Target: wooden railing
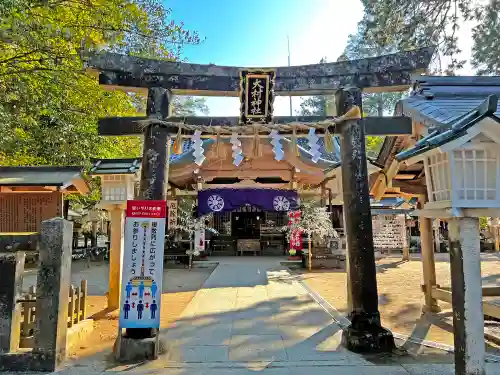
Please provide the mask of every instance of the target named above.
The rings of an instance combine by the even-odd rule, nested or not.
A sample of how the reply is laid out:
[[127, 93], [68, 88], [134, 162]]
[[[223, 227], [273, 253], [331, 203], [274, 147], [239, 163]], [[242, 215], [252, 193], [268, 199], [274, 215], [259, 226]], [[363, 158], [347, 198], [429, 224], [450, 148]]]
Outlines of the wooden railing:
[[[31, 286], [28, 293], [23, 298], [17, 301], [21, 304], [21, 331], [19, 347], [22, 348], [29, 348], [33, 347], [34, 332], [36, 327], [35, 320], [36, 308], [36, 290], [35, 286]], [[75, 288], [73, 285], [70, 286], [68, 304], [68, 327], [72, 327], [81, 321], [86, 319], [87, 315], [87, 281], [82, 279], [80, 286]]]

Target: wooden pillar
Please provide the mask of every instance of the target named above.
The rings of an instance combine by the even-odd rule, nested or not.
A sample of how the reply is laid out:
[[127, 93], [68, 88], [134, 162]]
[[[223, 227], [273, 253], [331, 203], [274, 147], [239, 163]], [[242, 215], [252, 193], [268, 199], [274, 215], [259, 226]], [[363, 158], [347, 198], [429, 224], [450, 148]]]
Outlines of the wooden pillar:
[[325, 183], [322, 183], [321, 186], [320, 190], [321, 194], [321, 198], [320, 201], [321, 207], [325, 207], [326, 205], [326, 192]]
[[108, 303], [108, 310], [115, 310], [120, 308], [121, 283], [122, 277], [123, 251], [124, 247], [124, 211], [118, 206], [116, 206], [109, 210], [111, 225], [109, 260], [109, 287], [107, 299]]
[[[348, 317], [351, 322], [350, 326], [343, 331], [342, 342], [349, 350], [362, 353], [373, 352], [391, 352], [395, 346], [392, 334], [381, 326], [380, 315], [378, 308], [378, 297], [370, 202], [364, 128], [359, 120], [348, 120], [339, 126], [342, 138], [341, 149], [343, 196], [347, 236], [351, 293], [352, 297], [352, 309]], [[340, 90], [336, 94], [337, 114], [345, 113], [356, 105], [361, 103], [361, 92], [354, 90], [348, 91]]]
[[500, 252], [500, 242], [499, 223], [500, 218], [495, 218], [494, 220], [493, 227], [493, 231], [495, 243], [495, 250], [496, 252]]
[[[147, 126], [144, 132], [144, 142], [140, 184], [139, 199], [150, 200], [166, 200], [168, 184], [168, 147], [169, 138], [168, 129], [163, 125], [156, 123], [152, 123]], [[168, 117], [170, 112], [171, 93], [166, 89], [159, 87], [153, 87], [148, 89], [147, 114], [149, 118], [162, 120]], [[157, 334], [156, 329], [144, 328], [136, 328], [134, 329], [127, 329], [127, 337], [134, 339], [141, 339], [153, 337]]]
[[409, 229], [407, 225], [407, 220], [405, 214], [404, 223], [404, 236], [403, 252], [403, 256], [402, 260], [405, 261], [410, 261], [410, 253], [409, 249], [410, 243], [410, 236]]
[[485, 367], [484, 318], [482, 304], [482, 295], [480, 255], [479, 218], [461, 217], [448, 220], [449, 235], [452, 296], [455, 357], [455, 374], [460, 375], [485, 375]]
[[[434, 249], [432, 235], [433, 232], [432, 227], [432, 219], [425, 217], [419, 217], [419, 225], [421, 249], [421, 256], [422, 262], [424, 283], [423, 288], [425, 296], [425, 304], [423, 308], [423, 312], [439, 312], [440, 310], [437, 300], [432, 297], [432, 287], [436, 287], [436, 277], [434, 253]], [[419, 199], [419, 208], [423, 208], [424, 201]]]
[[433, 225], [434, 233], [434, 244], [435, 252], [439, 252], [438, 253], [441, 251], [440, 240], [440, 220], [438, 219], [434, 219]]
[[94, 218], [91, 223], [92, 232], [91, 237], [91, 247], [97, 247], [97, 220]]

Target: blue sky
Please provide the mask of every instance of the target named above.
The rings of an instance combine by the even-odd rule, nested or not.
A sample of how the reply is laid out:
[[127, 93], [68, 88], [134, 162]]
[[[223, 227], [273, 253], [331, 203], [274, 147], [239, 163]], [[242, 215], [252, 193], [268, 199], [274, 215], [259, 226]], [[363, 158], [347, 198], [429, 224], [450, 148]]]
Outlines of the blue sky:
[[[316, 64], [323, 56], [334, 62], [343, 51], [349, 34], [355, 33], [358, 20], [362, 19], [363, 9], [359, 0], [165, 0], [165, 4], [172, 9], [172, 18], [177, 22], [183, 21], [187, 29], [198, 31], [201, 37], [206, 39], [201, 45], [185, 47], [184, 57], [194, 63], [213, 63], [219, 65], [228, 65], [254, 67], [276, 66], [287, 65], [287, 34], [290, 38], [291, 65]], [[239, 114], [238, 98], [206, 98], [212, 116], [235, 116]], [[289, 98], [279, 96], [275, 101], [275, 115], [289, 115]], [[293, 100], [293, 109], [298, 109], [301, 99], [296, 96]], [[470, 50], [470, 46], [466, 44], [464, 50]]]

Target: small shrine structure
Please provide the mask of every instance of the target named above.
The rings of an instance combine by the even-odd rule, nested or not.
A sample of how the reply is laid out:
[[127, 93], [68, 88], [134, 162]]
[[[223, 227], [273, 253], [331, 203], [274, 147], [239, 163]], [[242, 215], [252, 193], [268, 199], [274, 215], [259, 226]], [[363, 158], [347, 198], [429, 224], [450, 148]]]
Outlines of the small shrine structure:
[[21, 167], [0, 167], [0, 233], [29, 233], [38, 232], [42, 221], [57, 217], [65, 216], [69, 207], [65, 202], [64, 197], [68, 194], [85, 194], [89, 193], [89, 188], [83, 176], [83, 167], [53, 167], [49, 166], [29, 167]]
[[136, 191], [136, 187], [138, 172], [140, 168], [141, 158], [130, 158], [128, 159], [94, 159], [91, 171], [91, 176], [99, 176], [101, 179], [101, 200], [97, 207], [98, 208], [106, 209], [109, 213], [110, 219], [110, 265], [109, 269], [108, 304], [108, 308], [114, 310], [119, 308], [123, 245], [124, 237], [124, 214], [127, 200], [135, 199]]
[[[384, 167], [379, 176], [374, 175], [372, 189], [375, 195], [382, 195], [389, 189], [396, 187], [414, 195], [423, 187], [425, 191], [419, 197], [419, 209], [415, 212], [419, 217], [425, 300], [425, 311], [440, 312], [438, 300], [452, 303], [455, 346], [455, 365], [457, 374], [484, 373], [485, 348], [483, 314], [500, 319], [500, 309], [495, 305], [482, 300], [482, 296], [496, 296], [500, 295], [498, 287], [481, 287], [479, 217], [500, 217], [500, 155], [498, 151], [500, 140], [500, 110], [497, 96], [500, 92], [500, 77], [448, 77], [430, 76], [417, 78], [410, 96], [400, 101], [396, 107], [396, 114], [408, 116], [412, 121], [413, 132], [411, 137], [386, 137], [378, 162]], [[434, 260], [432, 220], [447, 221], [449, 236], [451, 271], [451, 287], [437, 286]]]

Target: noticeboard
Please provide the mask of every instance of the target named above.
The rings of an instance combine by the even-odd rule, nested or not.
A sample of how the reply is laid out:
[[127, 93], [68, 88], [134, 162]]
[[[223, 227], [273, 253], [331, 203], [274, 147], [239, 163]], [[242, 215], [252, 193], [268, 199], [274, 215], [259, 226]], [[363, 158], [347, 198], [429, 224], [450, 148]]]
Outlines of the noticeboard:
[[166, 218], [166, 201], [146, 201], [132, 200], [127, 202], [125, 225], [125, 237], [122, 282], [120, 321], [120, 328], [159, 328], [162, 284], [163, 274], [164, 242]]

